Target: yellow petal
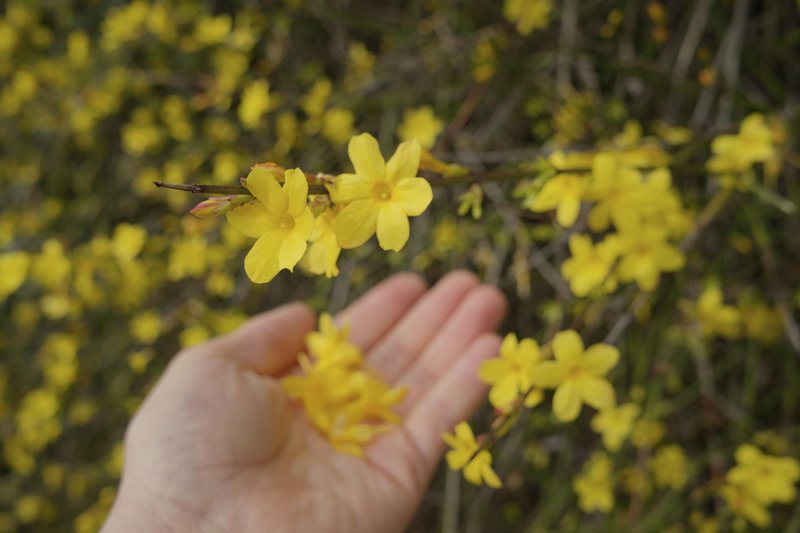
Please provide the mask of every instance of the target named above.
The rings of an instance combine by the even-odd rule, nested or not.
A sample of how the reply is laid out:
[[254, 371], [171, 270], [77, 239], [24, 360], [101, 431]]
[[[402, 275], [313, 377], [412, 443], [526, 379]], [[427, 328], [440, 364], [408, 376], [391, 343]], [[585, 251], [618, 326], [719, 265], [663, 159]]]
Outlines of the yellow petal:
[[491, 389], [489, 395], [489, 399], [492, 406], [501, 409], [508, 406], [518, 398], [520, 393], [515, 380], [513, 376], [507, 375], [495, 384]]
[[375, 233], [377, 224], [378, 208], [376, 204], [370, 200], [359, 200], [346, 205], [338, 215], [334, 218], [333, 223], [335, 233], [340, 246], [344, 249], [354, 248], [363, 244]]
[[332, 197], [333, 202], [338, 204], [351, 202], [357, 200], [366, 199], [370, 198], [373, 184], [367, 181], [357, 174], [340, 174], [336, 179]]
[[229, 223], [235, 228], [250, 237], [259, 237], [268, 231], [275, 229], [274, 218], [260, 201], [254, 201], [254, 202], [237, 207], [225, 214]]
[[246, 188], [260, 201], [264, 204], [271, 213], [278, 215], [283, 214], [286, 209], [286, 197], [285, 193], [281, 188], [273, 174], [268, 170], [259, 167], [252, 170], [248, 175], [245, 181]]
[[245, 270], [249, 278], [255, 283], [266, 283], [275, 277], [280, 270], [278, 258], [281, 245], [281, 236], [279, 231], [269, 231], [259, 238], [245, 258]]
[[552, 342], [556, 360], [563, 362], [567, 362], [574, 361], [580, 358], [583, 353], [584, 347], [583, 343], [579, 335], [573, 330], [566, 330], [556, 334]]
[[418, 140], [414, 138], [401, 143], [387, 163], [386, 168], [386, 180], [392, 183], [395, 183], [404, 178], [415, 178], [419, 167], [420, 157], [420, 145]]
[[293, 271], [294, 266], [296, 265], [305, 253], [307, 246], [307, 241], [297, 232], [291, 230], [282, 240], [279, 256], [279, 268]]
[[580, 392], [577, 388], [572, 380], [568, 380], [560, 385], [556, 390], [553, 400], [553, 409], [556, 416], [559, 420], [566, 422], [573, 421], [578, 417], [581, 407], [581, 399]]
[[509, 373], [509, 364], [505, 361], [499, 358], [490, 358], [490, 359], [483, 361], [480, 366], [478, 372], [480, 379], [489, 384], [491, 384], [499, 381]]
[[308, 189], [308, 183], [304, 173], [298, 168], [290, 169], [285, 172], [284, 192], [287, 199], [287, 210], [289, 214], [295, 217], [299, 216], [303, 211], [307, 205]]
[[352, 137], [348, 146], [348, 154], [357, 174], [367, 181], [372, 182], [385, 179], [385, 163], [376, 139], [368, 133], [364, 133], [359, 135]]
[[618, 161], [615, 156], [607, 153], [600, 153], [595, 156], [592, 165], [592, 175], [597, 181], [602, 182], [614, 181], [617, 177], [618, 167]]
[[417, 216], [423, 213], [431, 203], [432, 199], [432, 190], [430, 184], [426, 179], [413, 177], [402, 179], [398, 181], [392, 192], [392, 203], [399, 205], [408, 216]]
[[603, 376], [617, 364], [620, 355], [619, 351], [616, 347], [606, 344], [596, 344], [587, 349], [584, 355], [582, 366], [587, 372], [596, 376]]
[[557, 388], [566, 378], [566, 371], [563, 365], [553, 361], [547, 361], [539, 364], [534, 367], [532, 376], [531, 376], [533, 384], [539, 387], [546, 388]]
[[389, 203], [380, 207], [377, 216], [377, 236], [381, 249], [399, 251], [409, 239], [409, 225], [408, 218], [404, 211], [397, 205], [393, 203]]
[[581, 204], [580, 198], [576, 196], [563, 196], [557, 208], [557, 220], [560, 225], [565, 228], [570, 227], [573, 225], [579, 213]]
[[584, 402], [598, 410], [610, 408], [615, 405], [615, 392], [612, 386], [607, 380], [593, 376], [585, 376], [579, 380], [580, 395]]
[[308, 240], [314, 228], [315, 220], [310, 208], [306, 207], [304, 209], [298, 217], [294, 219], [295, 226], [291, 231], [296, 232], [305, 240]]

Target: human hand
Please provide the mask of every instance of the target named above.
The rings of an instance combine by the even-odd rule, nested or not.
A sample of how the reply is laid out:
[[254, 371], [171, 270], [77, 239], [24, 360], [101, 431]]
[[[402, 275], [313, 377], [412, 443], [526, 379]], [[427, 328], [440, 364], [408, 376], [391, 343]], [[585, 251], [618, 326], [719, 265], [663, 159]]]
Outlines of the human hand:
[[485, 396], [485, 386], [475, 377], [481, 361], [496, 354], [501, 340], [494, 332], [505, 311], [505, 300], [497, 289], [480, 284], [473, 274], [455, 271], [427, 292], [423, 280], [410, 274], [397, 275], [371, 290], [336, 318], [352, 325], [351, 341], [363, 348], [366, 360], [393, 385], [406, 385], [409, 393], [399, 409], [403, 425], [377, 438], [365, 448], [366, 460], [336, 452], [307, 422], [300, 407], [285, 397], [278, 380], [296, 368], [297, 354], [303, 350], [305, 335], [315, 327], [314, 314], [304, 304], [290, 304], [255, 317], [233, 333], [179, 353], [129, 425], [125, 440], [125, 464], [119, 492], [104, 531], [341, 531], [352, 532], [401, 531], [411, 519], [444, 449], [441, 434], [469, 416]]

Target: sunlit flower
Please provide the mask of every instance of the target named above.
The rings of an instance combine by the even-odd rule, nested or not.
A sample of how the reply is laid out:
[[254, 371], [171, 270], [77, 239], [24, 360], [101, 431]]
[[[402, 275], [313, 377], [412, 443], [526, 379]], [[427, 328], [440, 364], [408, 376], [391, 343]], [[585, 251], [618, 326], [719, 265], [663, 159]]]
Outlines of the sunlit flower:
[[329, 278], [338, 275], [337, 261], [341, 251], [333, 226], [335, 212], [329, 207], [315, 219], [314, 227], [309, 237], [310, 244], [306, 254], [308, 270], [313, 274], [324, 275]]

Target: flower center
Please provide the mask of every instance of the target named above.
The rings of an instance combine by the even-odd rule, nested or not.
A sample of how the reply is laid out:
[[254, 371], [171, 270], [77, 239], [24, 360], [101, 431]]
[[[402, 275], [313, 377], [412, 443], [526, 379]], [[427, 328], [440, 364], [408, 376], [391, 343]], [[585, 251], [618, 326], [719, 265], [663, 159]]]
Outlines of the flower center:
[[372, 195], [375, 200], [380, 201], [387, 201], [391, 199], [392, 195], [392, 189], [388, 183], [378, 181], [380, 182], [375, 183], [372, 190]]
[[290, 230], [294, 228], [295, 222], [292, 216], [288, 214], [285, 214], [280, 217], [278, 221], [278, 225], [279, 229], [286, 230]]

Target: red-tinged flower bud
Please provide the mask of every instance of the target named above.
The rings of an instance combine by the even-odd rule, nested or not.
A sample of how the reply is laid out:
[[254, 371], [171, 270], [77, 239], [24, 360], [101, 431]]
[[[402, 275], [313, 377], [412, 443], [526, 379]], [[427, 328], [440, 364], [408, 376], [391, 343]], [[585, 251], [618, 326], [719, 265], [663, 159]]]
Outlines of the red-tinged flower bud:
[[225, 196], [210, 198], [201, 202], [191, 209], [192, 214], [199, 218], [209, 218], [224, 214], [234, 208], [245, 204], [253, 200], [253, 197], [242, 195], [230, 195]]

